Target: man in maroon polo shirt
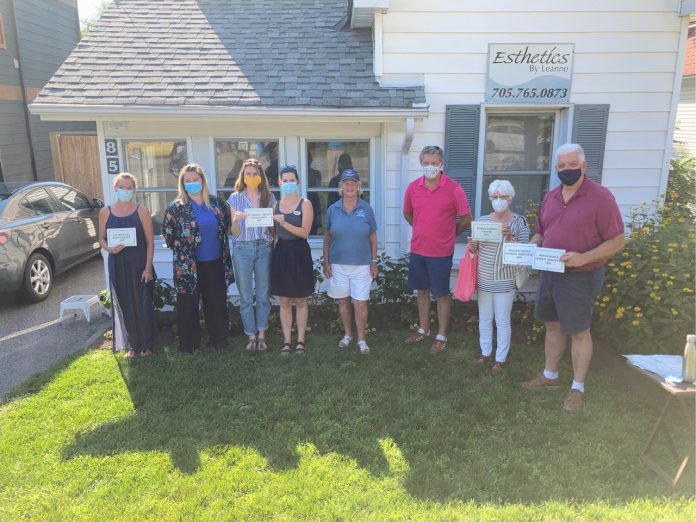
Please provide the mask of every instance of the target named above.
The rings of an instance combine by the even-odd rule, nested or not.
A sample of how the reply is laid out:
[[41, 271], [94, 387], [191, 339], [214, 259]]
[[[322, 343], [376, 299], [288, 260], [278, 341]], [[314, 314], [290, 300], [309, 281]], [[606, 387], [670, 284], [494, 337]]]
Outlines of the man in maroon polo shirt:
[[565, 264], [565, 273], [541, 271], [535, 306], [535, 318], [545, 323], [545, 371], [521, 385], [528, 389], [559, 388], [558, 368], [566, 345], [566, 336], [571, 336], [571, 354], [573, 370], [573, 382], [563, 406], [566, 411], [577, 411], [584, 407], [584, 384], [588, 371], [593, 349], [590, 328], [594, 302], [600, 293], [604, 279], [604, 263], [623, 248], [625, 241], [623, 220], [616, 201], [609, 190], [587, 178], [584, 150], [578, 144], [564, 144], [556, 150], [556, 170], [562, 185], [546, 194], [539, 211], [535, 233], [530, 242], [542, 247], [566, 250], [561, 259]]
[[450, 178], [442, 171], [443, 150], [436, 146], [425, 146], [419, 156], [423, 175], [409, 184], [404, 199], [403, 215], [413, 229], [409, 262], [408, 286], [417, 293], [419, 328], [404, 342], [411, 344], [423, 341], [430, 335], [429, 321], [431, 295], [437, 300], [438, 332], [431, 347], [432, 353], [438, 353], [447, 347], [446, 335], [450, 311], [450, 276], [456, 236], [462, 232], [471, 222], [471, 210], [465, 193], [460, 185]]

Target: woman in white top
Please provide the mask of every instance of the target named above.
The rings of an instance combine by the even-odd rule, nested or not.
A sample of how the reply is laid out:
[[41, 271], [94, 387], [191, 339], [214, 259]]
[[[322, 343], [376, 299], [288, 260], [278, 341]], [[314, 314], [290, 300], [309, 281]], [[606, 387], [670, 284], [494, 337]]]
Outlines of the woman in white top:
[[[498, 374], [506, 368], [511, 336], [511, 313], [516, 291], [515, 275], [519, 267], [515, 265], [506, 265], [502, 263], [503, 242], [474, 241], [470, 238], [470, 250], [479, 252], [477, 279], [480, 340], [481, 355], [473, 359], [476, 364], [492, 363], [493, 320], [495, 320], [497, 332], [497, 347], [494, 364], [491, 371]], [[494, 211], [488, 215], [479, 217], [479, 221], [490, 221], [501, 224], [504, 242], [529, 242], [529, 230], [524, 216], [513, 213], [510, 208], [515, 192], [514, 188], [508, 180], [494, 180], [490, 185], [488, 191]]]

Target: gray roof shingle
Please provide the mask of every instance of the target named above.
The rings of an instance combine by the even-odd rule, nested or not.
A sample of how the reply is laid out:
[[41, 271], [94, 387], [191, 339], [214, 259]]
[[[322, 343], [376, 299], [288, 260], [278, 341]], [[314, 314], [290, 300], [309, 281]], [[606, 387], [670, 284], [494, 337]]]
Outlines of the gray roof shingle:
[[348, 108], [353, 107], [405, 108], [425, 102], [423, 87], [382, 88], [374, 80], [371, 30], [340, 30], [340, 23], [346, 12], [346, 0], [115, 0], [90, 33], [81, 41], [33, 102], [40, 104], [130, 105], [209, 105], [291, 107], [311, 106]]

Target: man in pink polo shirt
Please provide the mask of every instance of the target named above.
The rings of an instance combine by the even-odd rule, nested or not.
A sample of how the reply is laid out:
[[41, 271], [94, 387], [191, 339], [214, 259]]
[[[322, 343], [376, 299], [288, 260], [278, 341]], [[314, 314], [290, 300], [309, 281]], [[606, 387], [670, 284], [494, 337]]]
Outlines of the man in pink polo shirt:
[[432, 352], [437, 353], [448, 347], [446, 335], [450, 311], [450, 289], [449, 285], [455, 239], [471, 222], [470, 207], [465, 193], [462, 188], [442, 171], [443, 157], [442, 148], [435, 146], [427, 146], [419, 153], [423, 176], [410, 183], [405, 193], [403, 213], [406, 220], [413, 228], [408, 278], [409, 287], [417, 292], [419, 327], [405, 342], [411, 344], [423, 341], [430, 335], [429, 322], [431, 293], [437, 302], [438, 332], [432, 346]]
[[565, 273], [541, 271], [535, 306], [535, 319], [545, 322], [545, 370], [535, 378], [521, 384], [526, 389], [559, 388], [558, 368], [565, 349], [567, 336], [571, 336], [571, 351], [573, 371], [573, 382], [563, 406], [566, 411], [580, 411], [585, 405], [584, 384], [589, 368], [593, 348], [590, 329], [594, 303], [601, 291], [604, 279], [604, 263], [623, 248], [625, 241], [623, 220], [615, 199], [609, 190], [587, 178], [584, 150], [578, 144], [564, 144], [556, 152], [556, 170], [562, 185], [547, 194], [540, 207], [535, 233], [530, 242], [542, 247], [562, 249], [567, 252], [560, 258], [565, 264]]

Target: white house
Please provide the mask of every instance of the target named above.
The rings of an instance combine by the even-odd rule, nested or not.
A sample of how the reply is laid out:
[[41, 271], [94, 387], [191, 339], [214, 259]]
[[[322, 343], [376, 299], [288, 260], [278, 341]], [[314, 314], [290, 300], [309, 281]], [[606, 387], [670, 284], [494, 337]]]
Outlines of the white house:
[[[279, 163], [299, 166], [302, 190], [322, 216], [335, 190], [330, 183], [346, 153], [367, 187], [366, 196], [377, 213], [379, 248], [394, 257], [409, 249], [410, 228], [402, 217], [401, 206], [406, 184], [419, 176], [418, 151], [429, 143], [445, 147], [445, 170], [463, 185], [477, 216], [489, 210], [485, 189], [490, 179], [507, 176], [516, 187], [518, 208], [555, 185], [553, 149], [572, 140], [585, 145], [591, 175], [612, 190], [624, 212], [665, 192], [687, 38], [689, 3], [678, 0], [525, 0], [305, 0], [283, 1], [261, 0], [121, 0], [114, 3], [35, 99], [31, 110], [46, 120], [87, 120], [97, 122], [106, 202], [113, 201], [112, 174], [126, 170], [136, 174], [143, 186], [140, 200], [152, 210], [156, 224], [175, 193], [175, 170], [185, 162], [194, 160], [204, 166], [215, 192], [228, 194], [237, 161], [251, 155], [261, 158], [273, 176]], [[171, 254], [158, 240], [155, 267], [164, 276], [171, 275]], [[311, 243], [316, 256], [321, 255], [321, 224], [317, 223]]]

